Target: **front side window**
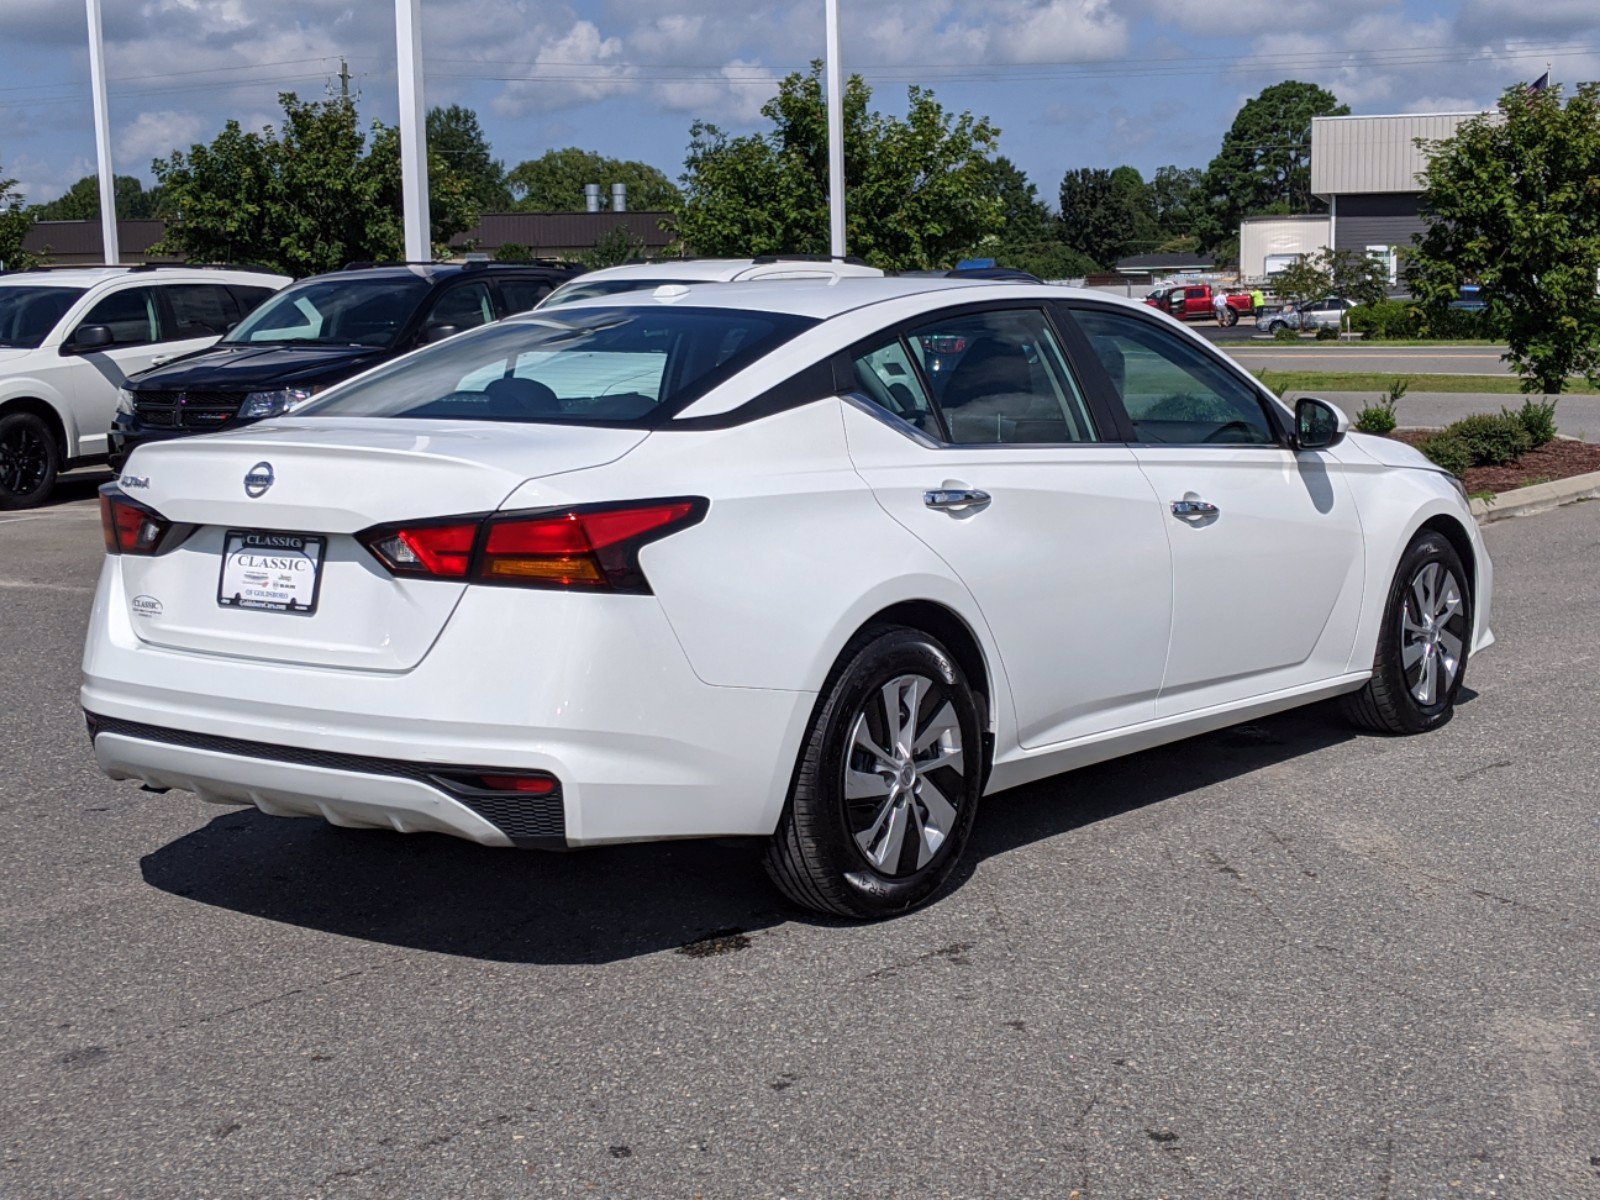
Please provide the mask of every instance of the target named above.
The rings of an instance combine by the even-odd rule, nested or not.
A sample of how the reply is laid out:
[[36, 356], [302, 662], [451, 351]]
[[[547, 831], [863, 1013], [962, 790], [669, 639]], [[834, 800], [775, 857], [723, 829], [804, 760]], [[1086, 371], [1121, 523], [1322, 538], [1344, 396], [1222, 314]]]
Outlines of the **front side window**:
[[439, 297], [427, 319], [425, 328], [429, 330], [445, 327], [463, 330], [489, 323], [495, 319], [488, 285], [480, 282], [450, 288]]
[[85, 289], [47, 286], [16, 286], [0, 288], [0, 348], [37, 348], [76, 301], [83, 296]]
[[528, 311], [537, 306], [551, 291], [550, 285], [543, 280], [536, 278], [499, 278], [499, 286], [507, 315]]
[[951, 442], [958, 444], [1052, 444], [1096, 441], [1096, 432], [1082, 395], [1067, 366], [1044, 314], [1033, 309], [956, 314], [917, 328], [907, 340], [931, 386]]
[[238, 320], [238, 306], [226, 287], [210, 284], [175, 284], [164, 287], [175, 324], [168, 337], [179, 340], [221, 336]]
[[159, 340], [157, 308], [153, 289], [146, 286], [121, 290], [105, 297], [93, 306], [79, 325], [79, 329], [89, 326], [103, 326], [111, 330], [113, 347], [149, 344]]
[[224, 340], [230, 344], [289, 342], [391, 347], [430, 288], [429, 282], [418, 275], [398, 275], [382, 279], [350, 280], [325, 277], [286, 288], [254, 311]]
[[712, 309], [598, 308], [500, 323], [453, 338], [370, 373], [300, 410], [296, 415], [412, 418], [417, 419], [558, 422], [647, 425], [666, 410], [679, 408], [816, 322], [785, 314]]
[[1183, 336], [1136, 317], [1096, 310], [1077, 310], [1072, 314], [1093, 348], [1127, 414], [1138, 442], [1154, 444], [1278, 444], [1278, 438], [1254, 390], [1201, 348], [1189, 345]]

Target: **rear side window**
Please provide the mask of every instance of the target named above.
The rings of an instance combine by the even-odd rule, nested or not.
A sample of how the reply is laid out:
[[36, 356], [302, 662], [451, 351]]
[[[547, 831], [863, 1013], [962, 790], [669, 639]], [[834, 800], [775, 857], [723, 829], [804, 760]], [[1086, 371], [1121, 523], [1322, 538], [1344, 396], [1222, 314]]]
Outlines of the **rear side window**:
[[240, 315], [234, 298], [226, 287], [212, 284], [171, 284], [163, 289], [170, 305], [174, 326], [168, 337], [177, 340], [223, 335], [237, 321]]
[[454, 420], [557, 422], [648, 425], [665, 412], [674, 411], [816, 322], [786, 314], [716, 309], [649, 308], [586, 308], [568, 313], [542, 310], [540, 318], [503, 322], [438, 343], [402, 361], [377, 369], [304, 408], [297, 414]]
[[1096, 441], [1096, 432], [1083, 398], [1043, 313], [1033, 309], [957, 314], [917, 328], [906, 338], [933, 390], [951, 442], [958, 444], [1055, 444]]
[[543, 280], [535, 278], [500, 278], [499, 285], [505, 310], [508, 315], [531, 310], [552, 291], [550, 285]]
[[93, 306], [78, 327], [101, 325], [111, 330], [113, 346], [127, 346], [153, 343], [159, 340], [157, 306], [153, 289], [148, 286], [120, 290], [102, 299]]
[[1129, 419], [1138, 442], [1153, 444], [1277, 444], [1278, 438], [1254, 390], [1200, 348], [1188, 344], [1186, 337], [1136, 317], [1096, 310], [1074, 310], [1073, 317], [1089, 341]]
[[943, 432], [908, 348], [902, 340], [897, 338], [852, 359], [857, 390], [882, 408], [933, 437], [943, 439]]

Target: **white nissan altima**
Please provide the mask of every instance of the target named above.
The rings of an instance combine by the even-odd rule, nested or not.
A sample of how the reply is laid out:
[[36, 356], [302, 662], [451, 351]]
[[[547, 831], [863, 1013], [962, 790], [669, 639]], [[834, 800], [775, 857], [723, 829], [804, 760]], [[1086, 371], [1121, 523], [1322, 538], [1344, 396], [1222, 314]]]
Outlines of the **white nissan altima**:
[[935, 895], [963, 854], [982, 796], [1081, 765], [1328, 697], [1345, 696], [1358, 723], [1392, 735], [1427, 731], [1449, 719], [1470, 654], [1490, 644], [1491, 566], [1459, 484], [1403, 444], [1353, 434], [1330, 405], [1303, 399], [1293, 413], [1204, 341], [1144, 305], [1029, 283], [869, 279], [663, 288], [517, 317], [428, 347], [341, 385], [298, 413], [230, 433], [140, 448], [101, 498], [108, 553], [87, 637], [82, 698], [98, 763], [112, 777], [344, 825], [446, 833], [494, 846], [573, 847], [651, 839], [759, 834], [772, 878], [797, 903], [859, 918], [896, 913]]

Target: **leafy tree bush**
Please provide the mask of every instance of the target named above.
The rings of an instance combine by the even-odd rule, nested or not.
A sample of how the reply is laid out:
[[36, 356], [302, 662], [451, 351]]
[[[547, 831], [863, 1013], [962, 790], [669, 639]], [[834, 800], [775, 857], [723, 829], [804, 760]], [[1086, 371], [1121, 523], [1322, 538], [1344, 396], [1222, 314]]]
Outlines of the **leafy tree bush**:
[[582, 265], [591, 270], [620, 265], [643, 257], [645, 246], [643, 239], [634, 237], [625, 226], [619, 224], [599, 238], [591, 250], [582, 256]]
[[35, 219], [24, 207], [14, 179], [0, 179], [0, 263], [7, 269], [22, 269], [36, 264], [35, 257], [22, 249], [23, 240], [33, 225]]
[[1502, 409], [1504, 414], [1515, 418], [1527, 433], [1534, 448], [1546, 445], [1556, 437], [1557, 431], [1555, 412], [1558, 401], [1554, 399], [1536, 401], [1528, 397], [1519, 409], [1514, 411]]
[[1396, 407], [1398, 402], [1408, 390], [1409, 380], [1398, 377], [1376, 404], [1365, 407], [1357, 413], [1356, 428], [1361, 432], [1385, 437], [1397, 427]]
[[523, 262], [531, 260], [534, 256], [533, 249], [527, 245], [511, 242], [507, 242], [498, 247], [492, 256], [494, 261], [513, 262]]
[[1290, 80], [1270, 86], [1243, 105], [1223, 139], [1219, 152], [1207, 169], [1206, 188], [1216, 214], [1215, 237], [1222, 238], [1237, 234], [1240, 218], [1249, 215], [1308, 212], [1319, 206], [1310, 193], [1310, 131], [1313, 116], [1348, 114], [1349, 110], [1334, 94], [1314, 84]]
[[[59, 198], [32, 206], [30, 211], [36, 220], [94, 220], [100, 217], [99, 181], [97, 175], [90, 174], [76, 181]], [[117, 214], [120, 219], [157, 217], [161, 190], [158, 186], [146, 191], [138, 177], [115, 175], [113, 183]]]
[[[849, 78], [843, 101], [849, 251], [890, 270], [947, 266], [986, 237], [1000, 231], [1003, 203], [993, 186], [992, 154], [999, 132], [986, 118], [948, 113], [927, 88], [909, 88], [909, 111], [904, 119], [871, 110], [871, 90], [860, 76]], [[826, 116], [819, 60], [807, 74], [791, 73], [761, 111], [772, 127], [750, 136], [732, 137], [714, 125], [695, 122], [685, 165], [685, 197], [674, 232], [699, 254], [743, 256], [776, 252], [827, 253], [829, 244]]]
[[1337, 340], [1339, 336], [1339, 331], [1332, 327], [1328, 326], [1319, 326], [1315, 333], [1315, 340], [1324, 341]]
[[1070, 169], [1064, 176], [1059, 190], [1059, 222], [1061, 239], [1066, 245], [1107, 268], [1125, 254], [1153, 250], [1159, 240], [1151, 195], [1139, 171], [1131, 166], [1121, 166], [1111, 170], [1091, 168]]
[[1459, 436], [1447, 430], [1428, 437], [1418, 445], [1419, 451], [1438, 466], [1459, 478], [1475, 464], [1472, 448]]
[[504, 164], [494, 158], [476, 113], [473, 109], [453, 104], [447, 107], [434, 106], [426, 114], [426, 137], [429, 157], [442, 159], [452, 174], [466, 184], [467, 192], [478, 211], [505, 211], [512, 204]]
[[1386, 299], [1372, 304], [1363, 304], [1350, 311], [1348, 321], [1351, 330], [1362, 333], [1368, 338], [1391, 339], [1420, 337], [1423, 327], [1423, 312], [1416, 304], [1403, 301]]
[[1533, 447], [1533, 439], [1516, 414], [1503, 412], [1498, 414], [1476, 414], [1451, 424], [1445, 431], [1461, 440], [1471, 452], [1474, 465], [1499, 466], [1513, 461]]
[[1468, 120], [1449, 140], [1423, 144], [1431, 153], [1421, 207], [1428, 224], [1406, 272], [1413, 290], [1438, 310], [1456, 299], [1463, 284], [1480, 283], [1504, 325], [1511, 361], [1522, 378], [1523, 391], [1559, 394], [1575, 373], [1600, 386], [1600, 297], [1595, 294], [1600, 252], [1600, 83], [1587, 83], [1565, 102], [1559, 86], [1535, 92], [1521, 86], [1509, 89], [1500, 99], [1498, 113]]
[[1275, 341], [1287, 343], [1299, 341], [1299, 334], [1296, 330], [1285, 327], [1277, 330], [1273, 335]]
[[505, 180], [514, 198], [512, 208], [517, 211], [550, 212], [580, 212], [585, 210], [585, 184], [601, 184], [603, 205], [609, 205], [612, 183], [626, 184], [628, 208], [635, 211], [677, 211], [682, 201], [682, 193], [661, 170], [641, 161], [617, 159], [574, 147], [550, 150], [538, 158], [522, 162], [506, 174]]

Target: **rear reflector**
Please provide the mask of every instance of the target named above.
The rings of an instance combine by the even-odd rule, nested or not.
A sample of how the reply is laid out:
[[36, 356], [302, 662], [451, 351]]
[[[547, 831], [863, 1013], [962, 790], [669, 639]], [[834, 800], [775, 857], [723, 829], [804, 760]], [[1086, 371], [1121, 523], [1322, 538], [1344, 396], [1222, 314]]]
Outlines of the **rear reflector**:
[[469, 582], [562, 589], [646, 593], [650, 590], [637, 561], [641, 546], [701, 520], [709, 505], [701, 498], [668, 499], [586, 506], [571, 509], [399, 524], [366, 531], [356, 537], [396, 575], [462, 579]]
[[154, 511], [134, 503], [108, 485], [99, 493], [99, 500], [103, 537], [108, 554], [153, 555], [159, 548], [165, 536], [171, 527], [171, 523]]

